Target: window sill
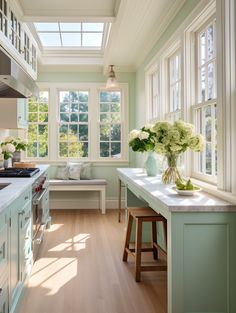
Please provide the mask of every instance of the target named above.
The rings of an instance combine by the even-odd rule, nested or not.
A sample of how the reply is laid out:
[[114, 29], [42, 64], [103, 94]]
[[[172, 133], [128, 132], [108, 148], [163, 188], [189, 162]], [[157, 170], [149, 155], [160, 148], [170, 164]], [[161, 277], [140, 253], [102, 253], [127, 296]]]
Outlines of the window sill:
[[201, 181], [194, 178], [191, 178], [191, 181], [196, 185], [200, 187], [206, 192], [231, 203], [234, 204], [236, 204], [236, 195], [232, 194], [231, 192], [227, 192], [222, 190], [217, 189], [217, 186], [212, 184]]
[[63, 160], [50, 160], [32, 159], [26, 159], [21, 161], [33, 162], [37, 164], [41, 164], [58, 165], [64, 165], [68, 163], [68, 162], [79, 163], [84, 162], [88, 163], [92, 163], [93, 166], [100, 167], [126, 167], [130, 165], [130, 162], [127, 160], [87, 160], [89, 159], [83, 160], [71, 160], [71, 159], [67, 161]]

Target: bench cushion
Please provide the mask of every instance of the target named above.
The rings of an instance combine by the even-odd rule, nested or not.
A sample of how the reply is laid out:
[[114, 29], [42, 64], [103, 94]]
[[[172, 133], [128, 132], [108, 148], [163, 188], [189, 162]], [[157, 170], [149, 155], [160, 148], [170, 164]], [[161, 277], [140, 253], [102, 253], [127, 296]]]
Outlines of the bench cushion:
[[67, 186], [72, 185], [107, 185], [107, 181], [104, 179], [100, 179], [82, 180], [59, 180], [51, 179], [50, 181], [49, 179], [49, 184], [52, 185], [58, 185], [56, 186], [65, 185]]

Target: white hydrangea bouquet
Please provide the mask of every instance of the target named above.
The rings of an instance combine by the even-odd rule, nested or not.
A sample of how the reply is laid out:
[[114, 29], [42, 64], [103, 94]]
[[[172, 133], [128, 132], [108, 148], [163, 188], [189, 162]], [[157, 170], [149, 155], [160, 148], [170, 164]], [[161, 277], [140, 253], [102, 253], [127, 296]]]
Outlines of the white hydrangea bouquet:
[[156, 135], [154, 131], [153, 130], [153, 125], [149, 124], [147, 125], [146, 125], [139, 130], [135, 129], [130, 132], [129, 137], [129, 145], [132, 149], [133, 151], [137, 152], [154, 151], [156, 142]]
[[179, 178], [181, 178], [179, 172], [177, 168], [177, 161], [180, 154], [184, 152], [189, 148], [196, 152], [202, 152], [204, 144], [204, 139], [202, 135], [196, 134], [194, 132], [194, 125], [178, 120], [172, 124], [166, 121], [158, 122], [154, 125], [152, 129], [156, 136], [156, 140], [155, 149], [156, 153], [161, 154], [166, 156], [168, 167], [164, 172], [162, 176], [162, 181], [167, 184], [170, 183], [174, 183]]
[[17, 138], [10, 136], [8, 137], [6, 137], [0, 146], [0, 154], [4, 154], [3, 155], [4, 160], [7, 160], [13, 157], [13, 153], [19, 151], [25, 151], [27, 146], [27, 142], [24, 140], [18, 137]]

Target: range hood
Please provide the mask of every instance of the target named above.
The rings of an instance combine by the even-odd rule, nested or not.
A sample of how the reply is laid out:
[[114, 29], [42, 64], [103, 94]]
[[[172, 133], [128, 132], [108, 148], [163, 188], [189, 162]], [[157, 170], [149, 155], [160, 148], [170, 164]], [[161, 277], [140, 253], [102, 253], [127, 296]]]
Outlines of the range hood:
[[0, 98], [27, 98], [33, 96], [38, 97], [39, 90], [33, 79], [30, 78], [16, 62], [9, 56], [8, 56], [6, 52], [0, 49]]

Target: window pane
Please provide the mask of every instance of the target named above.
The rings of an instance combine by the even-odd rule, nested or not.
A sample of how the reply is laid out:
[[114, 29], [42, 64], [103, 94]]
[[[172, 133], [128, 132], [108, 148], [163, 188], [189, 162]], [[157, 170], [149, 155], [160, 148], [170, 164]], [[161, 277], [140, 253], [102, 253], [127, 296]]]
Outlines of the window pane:
[[88, 125], [80, 125], [79, 128], [79, 137], [81, 141], [87, 141], [88, 139]]
[[103, 112], [108, 112], [110, 109], [110, 105], [107, 103], [100, 103], [100, 111]]
[[102, 43], [102, 39], [103, 35], [102, 33], [83, 33], [82, 36], [82, 46], [85, 47], [101, 47]]
[[79, 106], [79, 112], [88, 112], [88, 104], [86, 103], [80, 103]]
[[81, 31], [81, 23], [59, 23], [60, 29], [62, 31]]
[[204, 32], [200, 34], [200, 63], [201, 65], [205, 64], [206, 60], [206, 37], [205, 32]]
[[60, 35], [59, 33], [39, 33], [39, 36], [43, 46], [50, 47], [59, 47], [61, 46], [61, 42]]
[[103, 31], [104, 23], [83, 23], [82, 25], [83, 31], [98, 31], [102, 32]]
[[103, 141], [108, 141], [110, 137], [110, 125], [108, 124], [104, 124], [106, 125], [100, 125], [100, 140]]
[[37, 31], [59, 31], [59, 27], [58, 23], [34, 23], [35, 27]]
[[206, 143], [206, 174], [207, 174], [211, 175], [212, 173], [212, 148], [210, 143]]
[[71, 119], [71, 122], [78, 122], [78, 114], [72, 114], [70, 115]]
[[61, 33], [62, 42], [62, 46], [67, 47], [80, 47], [81, 45], [81, 34], [79, 33]]
[[205, 68], [202, 68], [200, 74], [200, 93], [201, 99], [200, 97], [200, 102], [204, 102], [205, 100], [206, 85], [205, 80]]
[[63, 122], [69, 122], [69, 114], [61, 113], [60, 116], [60, 121]]
[[68, 155], [68, 144], [66, 143], [59, 143], [59, 156], [62, 157], [67, 157]]
[[213, 63], [209, 63], [211, 64], [208, 64], [208, 100], [210, 100], [214, 98], [214, 72]]
[[207, 48], [208, 56], [208, 60], [211, 60], [213, 57], [214, 46], [213, 39], [214, 39], [213, 36], [213, 25], [210, 25], [207, 30], [207, 44], [208, 50]]
[[79, 121], [82, 122], [88, 122], [88, 114], [80, 114], [79, 117]]
[[118, 142], [113, 142], [115, 143], [111, 143], [111, 156], [114, 157], [119, 158], [121, 157], [120, 152], [121, 154], [121, 144]]
[[100, 145], [100, 156], [103, 157], [108, 157], [110, 156], [109, 147], [109, 143], [103, 142], [101, 142]]
[[120, 125], [118, 124], [114, 124], [112, 125], [111, 123], [111, 141], [117, 141], [121, 140], [121, 138]]

